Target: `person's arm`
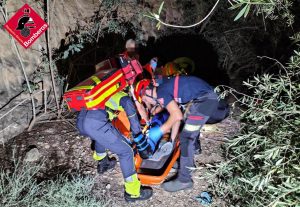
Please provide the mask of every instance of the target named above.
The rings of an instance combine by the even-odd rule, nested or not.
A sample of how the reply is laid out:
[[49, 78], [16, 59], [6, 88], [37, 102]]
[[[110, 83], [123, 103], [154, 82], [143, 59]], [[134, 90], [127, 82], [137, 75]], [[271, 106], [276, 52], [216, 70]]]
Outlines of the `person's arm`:
[[140, 123], [137, 115], [135, 107], [130, 97], [129, 96], [125, 96], [120, 99], [120, 104], [123, 108], [127, 116], [130, 123], [130, 127], [131, 131], [132, 132], [134, 136], [140, 133], [141, 131]]
[[183, 119], [183, 115], [180, 109], [177, 104], [173, 99], [166, 107], [170, 115], [167, 121], [160, 127], [164, 135], [166, 133], [174, 126], [180, 125], [181, 120]]
[[147, 123], [149, 120], [147, 113], [147, 112], [144, 106], [136, 100], [135, 99], [135, 104], [139, 114], [140, 114], [141, 118], [145, 120]]
[[130, 87], [130, 91], [134, 102], [138, 112], [142, 119], [144, 119], [147, 123], [149, 120], [146, 109], [145, 108], [142, 104], [138, 102], [134, 94], [134, 89], [132, 85]]
[[152, 108], [150, 112], [153, 116], [154, 115], [161, 112], [163, 109], [161, 106], [162, 105], [157, 105], [153, 107]]

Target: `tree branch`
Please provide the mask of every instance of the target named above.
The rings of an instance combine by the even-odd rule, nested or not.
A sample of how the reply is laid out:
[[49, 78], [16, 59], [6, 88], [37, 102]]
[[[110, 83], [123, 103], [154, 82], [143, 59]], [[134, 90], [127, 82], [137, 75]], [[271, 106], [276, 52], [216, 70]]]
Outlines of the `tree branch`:
[[190, 28], [200, 25], [202, 23], [211, 15], [218, 4], [220, 0], [217, 0], [217, 1], [209, 13], [200, 21], [194, 24], [185, 26], [179, 25], [174, 25], [163, 22], [159, 17], [159, 15], [155, 15], [154, 17], [157, 21], [163, 25], [170, 27], [177, 28]]

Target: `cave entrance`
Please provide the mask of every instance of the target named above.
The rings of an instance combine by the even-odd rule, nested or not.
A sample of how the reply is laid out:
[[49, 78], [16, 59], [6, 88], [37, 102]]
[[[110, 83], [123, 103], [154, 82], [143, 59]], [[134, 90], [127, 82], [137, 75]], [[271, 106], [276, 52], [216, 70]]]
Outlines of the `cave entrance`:
[[[153, 57], [158, 57], [159, 59], [158, 66], [162, 66], [175, 59], [181, 57], [187, 57], [191, 59], [195, 62], [195, 70], [192, 75], [198, 76], [213, 85], [224, 84], [228, 84], [228, 78], [226, 73], [218, 68], [218, 56], [210, 43], [203, 39], [200, 35], [178, 34], [172, 34], [174, 35], [165, 36], [158, 39], [151, 38], [147, 41], [145, 46], [139, 46], [138, 49], [141, 64], [144, 65]], [[117, 55], [123, 52], [126, 40], [127, 39], [131, 38], [135, 39], [134, 33], [125, 37], [121, 35], [111, 33], [104, 36], [97, 45], [88, 45], [79, 53], [70, 58], [68, 66], [68, 78], [69, 88], [74, 86], [95, 73], [95, 65], [104, 60]]]
[[224, 84], [228, 84], [229, 80], [227, 74], [223, 71], [218, 68], [218, 56], [210, 43], [203, 39], [200, 35], [180, 34], [174, 34], [172, 35], [164, 36], [155, 41], [153, 37], [149, 39], [146, 46], [140, 48], [140, 53], [141, 63], [145, 63], [153, 57], [158, 57], [159, 59], [158, 66], [163, 65], [179, 57], [188, 57], [192, 59], [195, 63], [195, 71], [193, 75], [200, 77], [208, 82], [213, 85]]
[[59, 66], [60, 70], [60, 74], [64, 76], [68, 75], [68, 80], [69, 88], [73, 87], [82, 81], [91, 76], [95, 73], [95, 65], [102, 61], [121, 53], [123, 49], [125, 44], [125, 40], [123, 36], [118, 34], [110, 33], [100, 39], [98, 44], [86, 44], [82, 50], [78, 53], [72, 56], [65, 61]]

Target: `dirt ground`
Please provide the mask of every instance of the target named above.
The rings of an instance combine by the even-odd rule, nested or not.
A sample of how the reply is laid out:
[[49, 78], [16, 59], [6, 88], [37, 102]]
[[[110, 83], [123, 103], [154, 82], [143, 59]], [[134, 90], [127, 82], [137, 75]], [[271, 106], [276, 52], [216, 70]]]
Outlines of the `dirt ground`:
[[[9, 167], [13, 155], [18, 158], [24, 159], [27, 152], [34, 148], [38, 149], [40, 159], [46, 159], [45, 166], [42, 173], [43, 177], [52, 177], [59, 173], [78, 173], [88, 175], [96, 176], [96, 184], [94, 190], [95, 194], [100, 198], [106, 198], [109, 202], [109, 206], [143, 206], [154, 207], [171, 206], [175, 207], [184, 206], [202, 206], [195, 198], [200, 192], [208, 190], [208, 182], [204, 179], [198, 179], [206, 175], [203, 167], [207, 164], [211, 164], [222, 161], [222, 155], [220, 145], [236, 132], [239, 126], [238, 122], [232, 118], [228, 118], [220, 123], [213, 125], [207, 125], [202, 129], [201, 137], [202, 153], [194, 158], [196, 167], [201, 167], [193, 172], [194, 185], [193, 189], [180, 192], [172, 193], [165, 192], [160, 186], [153, 186], [154, 190], [154, 195], [150, 200], [138, 202], [131, 204], [125, 202], [123, 196], [123, 181], [119, 165], [113, 170], [102, 175], [97, 175], [96, 167], [97, 163], [92, 159], [91, 154], [90, 140], [85, 137], [79, 136], [73, 122], [52, 122], [37, 124], [32, 131], [23, 133], [0, 147], [1, 166]], [[226, 206], [222, 200], [214, 197], [212, 206]]]

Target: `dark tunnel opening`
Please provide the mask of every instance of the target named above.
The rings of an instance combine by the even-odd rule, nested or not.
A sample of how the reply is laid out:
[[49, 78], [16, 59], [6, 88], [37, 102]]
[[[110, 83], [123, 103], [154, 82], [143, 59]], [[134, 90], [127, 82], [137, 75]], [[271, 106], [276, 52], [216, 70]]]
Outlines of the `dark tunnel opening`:
[[[179, 57], [187, 57], [193, 60], [195, 64], [195, 70], [193, 74], [191, 74], [199, 77], [205, 80], [214, 86], [221, 84], [227, 84], [229, 83], [227, 74], [218, 68], [217, 64], [218, 60], [218, 56], [211, 44], [198, 35], [174, 34], [175, 35], [165, 36], [158, 39], [151, 38], [147, 41], [145, 46], [139, 44], [137, 50], [139, 54], [141, 64], [144, 65], [149, 62], [152, 57], [158, 57], [158, 67], [163, 66], [167, 63]], [[129, 33], [125, 38], [121, 35], [111, 33], [104, 36], [97, 45], [85, 45], [85, 48], [77, 54], [73, 55], [68, 59], [59, 62], [58, 67], [61, 75], [68, 75], [69, 88], [74, 86], [95, 73], [95, 65], [104, 60], [122, 53], [124, 50], [126, 40], [130, 38], [135, 39], [135, 35], [133, 33]]]
[[175, 34], [174, 35], [166, 36], [159, 39], [155, 41], [153, 37], [149, 39], [146, 46], [140, 48], [140, 53], [141, 63], [145, 64], [148, 61], [153, 57], [159, 57], [158, 66], [163, 65], [177, 58], [182, 57], [187, 57], [192, 59], [195, 63], [195, 71], [192, 75], [197, 76], [207, 81], [212, 85], [225, 84], [229, 83], [227, 74], [223, 71], [219, 69], [217, 65], [218, 61], [218, 55], [214, 50], [211, 44], [205, 40], [199, 35]]

